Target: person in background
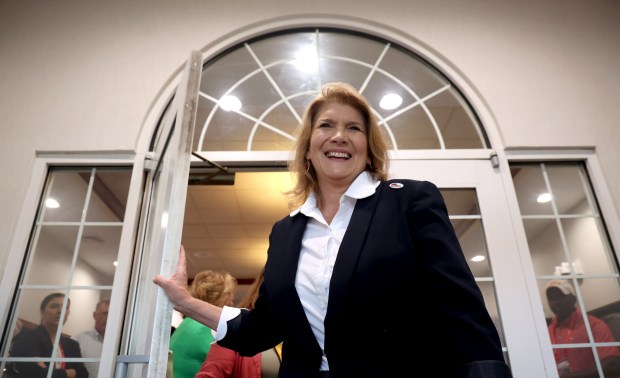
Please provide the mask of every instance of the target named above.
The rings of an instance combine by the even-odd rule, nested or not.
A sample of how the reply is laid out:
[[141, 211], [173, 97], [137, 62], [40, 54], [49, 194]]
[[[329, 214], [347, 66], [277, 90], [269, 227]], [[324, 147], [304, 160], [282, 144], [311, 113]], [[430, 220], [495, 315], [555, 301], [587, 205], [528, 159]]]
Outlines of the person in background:
[[[425, 376], [459, 378], [484, 378], [511, 377], [511, 372], [504, 360], [499, 335], [487, 310], [480, 290], [464, 256], [439, 189], [431, 182], [406, 179], [387, 180], [389, 160], [387, 145], [376, 117], [366, 99], [351, 85], [344, 83], [327, 83], [310, 103], [303, 115], [290, 167], [296, 182], [290, 194], [293, 212], [274, 224], [270, 234], [263, 282], [253, 309], [221, 308], [196, 300], [188, 293], [185, 252], [181, 246], [177, 270], [172, 277], [155, 276], [152, 281], [160, 286], [178, 311], [217, 330], [217, 343], [249, 357], [282, 343], [282, 359], [279, 378], [301, 378], [396, 377], [426, 371]], [[413, 309], [401, 307], [403, 298], [415, 298]]]
[[[279, 356], [275, 348], [273, 348], [251, 357], [247, 357], [241, 356], [238, 352], [213, 343], [207, 356], [195, 378], [277, 378], [280, 361]], [[243, 308], [252, 309], [258, 296], [258, 290], [263, 280], [263, 268], [252, 284], [245, 298], [239, 303], [239, 307]]]
[[[552, 280], [547, 284], [546, 295], [549, 306], [554, 316], [548, 328], [552, 344], [563, 344], [590, 343], [581, 310], [576, 305], [576, 297], [574, 287], [566, 280]], [[577, 377], [581, 378], [594, 377], [599, 377], [592, 350], [588, 347], [570, 348], [554, 349], [554, 354], [560, 377]], [[608, 347], [597, 347], [597, 352], [606, 377], [620, 377], [620, 352], [617, 347], [610, 346]], [[605, 322], [595, 316], [586, 314], [595, 342], [599, 343], [606, 342], [615, 342], [613, 335]]]
[[[13, 338], [9, 355], [11, 357], [48, 357], [69, 358], [82, 357], [79, 343], [61, 334], [56, 354], [52, 357], [53, 345], [57, 336], [58, 327], [61, 326], [61, 314], [65, 295], [61, 293], [53, 293], [46, 296], [40, 304], [41, 324], [31, 330], [23, 329]], [[6, 372], [9, 377], [43, 378], [48, 376], [49, 362], [15, 362], [10, 364]], [[89, 374], [82, 362], [66, 362], [53, 362], [52, 378], [87, 378]], [[67, 321], [70, 311], [70, 299], [67, 299], [67, 304], [62, 325]]]
[[[101, 356], [103, 341], [105, 333], [110, 302], [109, 299], [102, 299], [97, 303], [93, 314], [94, 324], [94, 328], [77, 334], [71, 338], [78, 342], [80, 346], [82, 357], [91, 358], [100, 358]], [[85, 365], [91, 378], [98, 377], [99, 362], [86, 362]]]
[[[214, 340], [214, 333], [211, 328], [204, 325], [186, 316], [171, 336], [169, 348], [172, 351], [174, 378], [193, 378], [200, 368], [207, 355]], [[220, 308], [225, 305], [231, 306], [234, 302], [234, 294], [237, 287], [237, 280], [227, 272], [206, 270], [198, 273], [194, 278], [189, 289], [189, 294], [196, 299]]]

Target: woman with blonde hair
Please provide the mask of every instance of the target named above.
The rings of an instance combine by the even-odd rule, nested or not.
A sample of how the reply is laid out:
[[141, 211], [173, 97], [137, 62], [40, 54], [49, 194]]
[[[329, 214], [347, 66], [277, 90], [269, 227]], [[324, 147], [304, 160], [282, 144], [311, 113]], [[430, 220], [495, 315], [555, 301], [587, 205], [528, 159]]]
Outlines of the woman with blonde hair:
[[[200, 368], [202, 363], [205, 359], [215, 338], [215, 332], [210, 328], [186, 316], [173, 333], [170, 340], [170, 349], [173, 354], [173, 369], [175, 378], [193, 378]], [[219, 307], [232, 306], [234, 302], [234, 296], [237, 286], [237, 280], [227, 272], [206, 270], [196, 274], [189, 288], [189, 292], [192, 297]]]

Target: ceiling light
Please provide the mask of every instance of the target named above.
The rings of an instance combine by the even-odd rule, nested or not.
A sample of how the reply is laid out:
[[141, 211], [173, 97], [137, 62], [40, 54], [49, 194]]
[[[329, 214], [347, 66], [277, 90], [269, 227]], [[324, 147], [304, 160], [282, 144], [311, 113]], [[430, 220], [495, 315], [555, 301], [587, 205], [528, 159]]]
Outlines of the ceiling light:
[[473, 257], [472, 256], [471, 261], [475, 262], [479, 262], [485, 260], [485, 256], [481, 255], [477, 255]]
[[306, 72], [316, 72], [318, 67], [319, 60], [317, 54], [316, 47], [312, 45], [311, 46], [307, 46], [301, 49], [295, 54], [296, 58], [292, 62], [299, 71]]
[[384, 96], [383, 97], [380, 102], [380, 106], [382, 109], [389, 110], [395, 109], [401, 105], [403, 100], [401, 96], [397, 94], [388, 94]]
[[118, 262], [116, 261], [114, 261], [113, 264], [116, 268], [118, 266]]
[[542, 193], [544, 194], [540, 194], [537, 198], [537, 202], [540, 203], [545, 203], [551, 201], [552, 197], [553, 196], [549, 193]]
[[235, 96], [229, 95], [224, 95], [219, 101], [219, 105], [222, 109], [226, 111], [230, 111], [232, 110], [236, 111], [240, 110], [242, 105], [240, 100]]
[[47, 208], [57, 208], [60, 206], [58, 202], [54, 199], [52, 198], [48, 198], [47, 200], [46, 198], [45, 204]]

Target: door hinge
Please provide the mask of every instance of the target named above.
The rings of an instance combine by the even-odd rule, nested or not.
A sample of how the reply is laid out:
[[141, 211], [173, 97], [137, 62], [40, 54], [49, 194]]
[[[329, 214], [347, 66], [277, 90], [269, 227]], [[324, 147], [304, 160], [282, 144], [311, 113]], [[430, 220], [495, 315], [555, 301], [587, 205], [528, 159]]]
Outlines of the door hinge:
[[490, 158], [491, 163], [493, 168], [499, 168], [499, 159], [497, 155], [498, 154], [492, 154]]
[[149, 171], [153, 171], [157, 168], [158, 162], [153, 159], [155, 155], [151, 152], [145, 155], [144, 168], [144, 169]]

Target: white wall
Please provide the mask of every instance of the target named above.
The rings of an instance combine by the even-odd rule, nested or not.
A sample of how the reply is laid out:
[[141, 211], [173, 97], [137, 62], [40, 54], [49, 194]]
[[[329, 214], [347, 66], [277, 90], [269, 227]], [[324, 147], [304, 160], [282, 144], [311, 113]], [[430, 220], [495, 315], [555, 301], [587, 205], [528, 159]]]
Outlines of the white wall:
[[620, 207], [620, 153], [617, 147], [620, 137], [619, 119], [620, 77], [617, 73], [620, 59], [620, 2], [613, 0], [525, 0], [517, 2], [500, 2], [492, 0], [396, 1], [347, 1], [317, 0], [310, 2], [274, 0], [268, 2], [213, 0], [147, 0], [69, 1], [26, 0], [0, 2], [0, 195], [0, 272], [5, 268], [7, 251], [15, 234], [15, 221], [20, 215], [37, 151], [104, 151], [135, 150], [143, 128], [151, 128], [144, 121], [159, 93], [182, 65], [191, 50], [203, 48], [258, 23], [296, 19], [320, 26], [321, 20], [364, 20], [368, 24], [415, 41], [443, 59], [448, 67], [460, 73], [491, 113], [499, 129], [490, 131], [496, 148], [595, 146], [617, 212]]

